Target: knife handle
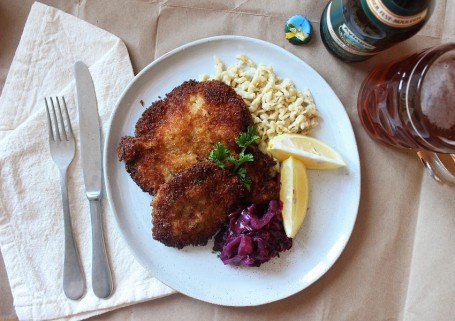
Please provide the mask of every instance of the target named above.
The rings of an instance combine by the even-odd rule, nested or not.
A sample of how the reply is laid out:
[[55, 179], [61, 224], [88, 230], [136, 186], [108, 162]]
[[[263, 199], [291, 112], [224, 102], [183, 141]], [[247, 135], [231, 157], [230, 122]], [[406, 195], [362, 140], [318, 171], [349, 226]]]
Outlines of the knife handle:
[[89, 200], [90, 204], [91, 220], [92, 224], [92, 285], [95, 295], [100, 298], [107, 298], [112, 294], [113, 286], [112, 277], [107, 255], [103, 229], [103, 223], [101, 217], [101, 208], [99, 199], [92, 199], [94, 200]]

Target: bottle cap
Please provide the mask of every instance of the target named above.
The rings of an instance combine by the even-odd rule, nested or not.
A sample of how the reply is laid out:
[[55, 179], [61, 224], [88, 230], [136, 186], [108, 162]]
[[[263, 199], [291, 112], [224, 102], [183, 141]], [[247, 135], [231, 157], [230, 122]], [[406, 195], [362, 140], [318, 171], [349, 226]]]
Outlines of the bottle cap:
[[305, 16], [299, 15], [295, 15], [288, 19], [285, 25], [285, 36], [288, 41], [294, 44], [303, 44], [309, 42], [312, 36], [313, 31], [311, 25], [309, 21]]

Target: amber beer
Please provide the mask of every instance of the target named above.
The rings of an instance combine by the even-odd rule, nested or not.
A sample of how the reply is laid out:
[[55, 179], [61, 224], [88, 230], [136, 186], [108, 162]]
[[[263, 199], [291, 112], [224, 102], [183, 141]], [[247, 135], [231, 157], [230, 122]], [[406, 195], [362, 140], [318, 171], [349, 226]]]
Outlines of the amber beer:
[[393, 62], [385, 66], [379, 66], [368, 75], [361, 86], [358, 98], [358, 112], [362, 124], [371, 137], [386, 144], [410, 149], [431, 151], [437, 153], [455, 154], [455, 43], [449, 43], [425, 50], [398, 61]]

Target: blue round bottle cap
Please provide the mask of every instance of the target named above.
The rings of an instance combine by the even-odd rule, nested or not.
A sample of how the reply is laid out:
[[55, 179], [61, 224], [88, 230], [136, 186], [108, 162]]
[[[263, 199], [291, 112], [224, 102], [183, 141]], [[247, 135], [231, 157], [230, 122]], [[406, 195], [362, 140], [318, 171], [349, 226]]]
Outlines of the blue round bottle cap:
[[299, 15], [295, 15], [288, 19], [285, 25], [285, 36], [288, 41], [294, 44], [303, 44], [309, 42], [312, 36], [313, 32], [312, 27], [309, 21], [305, 16]]

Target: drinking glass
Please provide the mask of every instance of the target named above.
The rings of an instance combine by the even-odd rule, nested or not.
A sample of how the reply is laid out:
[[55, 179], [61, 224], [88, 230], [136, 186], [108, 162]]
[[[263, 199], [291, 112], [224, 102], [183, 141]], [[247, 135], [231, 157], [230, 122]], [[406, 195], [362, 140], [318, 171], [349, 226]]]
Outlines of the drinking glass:
[[368, 134], [374, 139], [388, 145], [415, 150], [432, 177], [441, 183], [455, 184], [455, 117], [455, 43], [446, 43], [438, 46], [426, 49], [409, 56], [378, 67], [371, 71], [362, 84], [358, 96], [358, 111], [361, 122]]

